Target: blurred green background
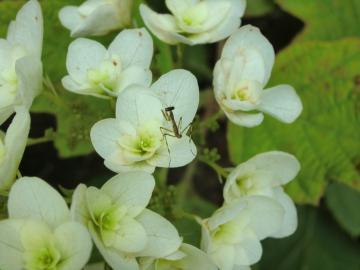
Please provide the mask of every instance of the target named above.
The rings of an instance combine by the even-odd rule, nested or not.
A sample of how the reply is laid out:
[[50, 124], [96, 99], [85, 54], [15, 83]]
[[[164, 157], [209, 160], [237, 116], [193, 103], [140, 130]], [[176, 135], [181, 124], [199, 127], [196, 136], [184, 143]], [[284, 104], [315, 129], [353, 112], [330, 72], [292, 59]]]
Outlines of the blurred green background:
[[[360, 0], [248, 0], [248, 7], [243, 23], [257, 25], [274, 46], [278, 54], [269, 86], [284, 83], [293, 85], [301, 97], [304, 105], [303, 115], [293, 124], [286, 125], [268, 117], [260, 127], [249, 129], [234, 126], [223, 119], [211, 119], [211, 115], [219, 110], [211, 94], [212, 69], [218, 57], [221, 44], [186, 47], [182, 65], [197, 75], [202, 91], [202, 106], [199, 110], [199, 117], [210, 125], [198, 142], [199, 149], [225, 167], [237, 164], [260, 152], [271, 150], [281, 150], [295, 154], [302, 164], [302, 170], [298, 177], [287, 186], [286, 190], [299, 206], [299, 228], [294, 235], [285, 239], [264, 241], [264, 254], [261, 262], [253, 269], [266, 270], [288, 270], [292, 269], [311, 270], [325, 269], [360, 270], [360, 174], [360, 116]], [[42, 137], [50, 127], [56, 132], [50, 135], [55, 141], [29, 147], [26, 151], [21, 168], [22, 174], [40, 176], [55, 185], [72, 189], [80, 182], [99, 186], [112, 174], [104, 167], [100, 158], [95, 154], [89, 140], [89, 129], [97, 120], [113, 116], [113, 110], [108, 101], [68, 93], [61, 88], [60, 79], [66, 74], [65, 61], [68, 45], [71, 41], [68, 31], [60, 25], [57, 14], [62, 6], [81, 3], [81, 0], [42, 0], [45, 22], [45, 35], [43, 56], [44, 68], [47, 77], [45, 90], [36, 100], [32, 109], [32, 137]], [[159, 185], [155, 191], [152, 207], [174, 221], [188, 242], [199, 243], [199, 229], [195, 223], [177, 217], [172, 205], [178, 205], [205, 217], [221, 202], [221, 187], [216, 174], [203, 164], [196, 162], [183, 173], [183, 169], [170, 170], [167, 185]], [[155, 39], [155, 52], [153, 68], [155, 78], [178, 65], [173, 48]], [[0, 0], [0, 36], [5, 37], [8, 24], [25, 0]], [[185, 193], [191, 198], [180, 202], [174, 194], [183, 191], [176, 184], [186, 179], [192, 183]], [[158, 11], [166, 11], [163, 0], [154, 0], [146, 2]], [[112, 40], [116, 33], [97, 39], [107, 45]], [[134, 23], [141, 25], [138, 12], [134, 9]], [[156, 173], [159, 179], [165, 178], [163, 171]], [[206, 147], [211, 148], [212, 155], [207, 152]], [[134, 7], [143, 1], [137, 0]]]

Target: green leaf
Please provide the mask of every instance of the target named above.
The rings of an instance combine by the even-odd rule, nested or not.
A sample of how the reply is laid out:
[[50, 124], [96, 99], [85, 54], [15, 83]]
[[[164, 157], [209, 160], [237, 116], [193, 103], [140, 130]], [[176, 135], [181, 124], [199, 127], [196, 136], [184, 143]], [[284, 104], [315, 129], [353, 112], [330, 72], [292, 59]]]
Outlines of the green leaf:
[[356, 37], [360, 36], [359, 26], [360, 24], [360, 1], [356, 0], [295, 0], [275, 0], [284, 10], [301, 19], [306, 25], [304, 30], [298, 37], [299, 40], [334, 40], [346, 37]]
[[57, 122], [57, 126], [55, 134], [55, 147], [58, 149], [60, 157], [64, 158], [81, 155], [84, 155], [92, 152], [93, 148], [90, 141], [90, 130], [93, 124], [102, 119], [112, 117], [113, 111], [110, 105], [110, 101], [87, 96], [78, 95], [62, 90], [58, 96], [46, 90], [40, 97], [36, 99], [32, 108], [32, 112], [37, 112], [53, 114], [56, 116]]
[[359, 209], [360, 201], [360, 192], [359, 192], [339, 183], [333, 183], [327, 188], [326, 193], [326, 202], [328, 207], [331, 211], [335, 218], [338, 222], [351, 236], [356, 237], [360, 236], [360, 213]]
[[272, 12], [276, 6], [275, 5], [274, 0], [249, 0], [251, 1], [247, 1], [247, 5], [245, 17], [258, 17], [266, 15]]
[[264, 121], [259, 127], [248, 129], [230, 124], [228, 128], [228, 147], [232, 162], [237, 163], [242, 162], [254, 155], [265, 151], [280, 150], [292, 153], [299, 159], [302, 166], [299, 176], [286, 187], [292, 198], [299, 203], [318, 203], [330, 179], [360, 190], [360, 176], [356, 166], [360, 159], [360, 122], [359, 113], [360, 73], [360, 39], [348, 39], [343, 41], [331, 42], [308, 42], [291, 46], [279, 54], [277, 60], [270, 85], [275, 85], [288, 82], [295, 87], [303, 102], [304, 110], [300, 118], [291, 125], [287, 125], [267, 116]]
[[318, 270], [322, 269], [331, 270], [337, 270], [341, 269], [352, 270], [356, 270], [360, 269], [360, 259], [359, 255], [360, 245], [345, 235], [331, 219], [323, 213], [312, 208], [299, 207], [298, 211], [300, 220], [298, 229], [295, 234], [288, 238], [276, 240], [271, 239], [264, 241], [264, 250], [262, 259], [258, 265], [252, 269], [257, 270], [266, 270], [270, 269], [283, 270]]

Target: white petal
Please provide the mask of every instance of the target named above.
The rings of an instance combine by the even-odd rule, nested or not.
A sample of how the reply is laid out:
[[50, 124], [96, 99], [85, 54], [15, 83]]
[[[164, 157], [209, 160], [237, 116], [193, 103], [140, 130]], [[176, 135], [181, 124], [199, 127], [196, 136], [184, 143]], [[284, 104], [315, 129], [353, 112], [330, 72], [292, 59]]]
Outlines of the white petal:
[[67, 222], [57, 227], [54, 233], [55, 237], [57, 240], [62, 257], [63, 258], [67, 258], [61, 262], [61, 269], [74, 270], [82, 269], [90, 258], [92, 247], [92, 243], [90, 235], [86, 228], [82, 225], [76, 222]]
[[9, 106], [8, 106], [0, 108], [0, 125], [1, 125], [13, 114], [14, 110], [13, 106], [11, 105]]
[[269, 198], [262, 196], [250, 196], [243, 199], [247, 202], [246, 214], [249, 216], [250, 223], [249, 225], [254, 231], [260, 240], [271, 236], [279, 230], [282, 225], [283, 220], [284, 216], [284, 210], [282, 206], [274, 199]]
[[148, 204], [151, 198], [152, 193], [155, 186], [155, 181], [152, 175], [144, 172], [130, 172], [116, 175], [105, 183], [101, 189], [109, 195], [117, 203], [124, 206], [128, 209], [127, 213], [134, 217], [138, 215]]
[[113, 242], [111, 246], [116, 249], [122, 252], [131, 253], [138, 252], [144, 249], [147, 243], [147, 238], [146, 233], [142, 225], [137, 221], [132, 218], [127, 217], [123, 217], [118, 225], [120, 227], [115, 231], [107, 232], [103, 232], [103, 237], [109, 237]]
[[166, 14], [159, 14], [153, 11], [145, 5], [141, 3], [140, 8], [140, 12], [143, 20], [145, 24], [150, 30], [153, 34], [161, 40], [169, 44], [176, 44], [180, 42], [188, 44], [192, 43], [190, 40], [181, 35], [176, 33], [179, 31], [177, 26], [175, 18], [173, 16]]
[[162, 106], [160, 100], [150, 91], [146, 88], [134, 85], [121, 92], [117, 99], [116, 110], [116, 115], [117, 119], [124, 121], [130, 122], [135, 126], [141, 126], [145, 124], [149, 123], [149, 121], [162, 123], [163, 121]]
[[106, 167], [114, 172], [119, 173], [131, 172], [136, 171], [141, 171], [152, 174], [155, 170], [155, 166], [151, 165], [146, 162], [138, 162], [130, 165], [126, 165], [120, 164], [111, 160], [105, 160], [104, 164]]
[[152, 85], [151, 90], [153, 90], [160, 99], [163, 105], [163, 108], [174, 107], [173, 114], [177, 124], [180, 119], [182, 119], [182, 127], [186, 128], [193, 120], [197, 111], [199, 103], [199, 88], [197, 80], [195, 76], [191, 73], [185, 70], [179, 69], [178, 70], [174, 70], [162, 76]]
[[231, 14], [228, 14], [226, 18], [219, 25], [208, 32], [208, 43], [213, 43], [226, 38], [236, 31], [239, 27], [241, 23], [241, 19], [239, 19], [243, 16], [245, 9], [246, 5], [246, 1], [244, 0], [230, 0], [227, 2], [231, 2], [232, 6], [230, 10]]
[[185, 244], [182, 244], [179, 250], [185, 253], [186, 257], [182, 259], [180, 264], [182, 268], [182, 269], [186, 269], [207, 270], [217, 270], [217, 268], [215, 265], [207, 255], [207, 254], [202, 251], [199, 249], [191, 245], [187, 244], [183, 243]]
[[4, 39], [0, 39], [0, 71], [1, 73], [4, 69], [8, 69], [8, 68], [13, 65], [14, 58], [12, 53], [11, 53], [13, 49], [13, 45], [6, 40]]
[[249, 231], [245, 231], [240, 243], [235, 246], [235, 264], [237, 265], [246, 266], [251, 265], [259, 261], [262, 255], [262, 247], [260, 242], [256, 234], [252, 232], [250, 227]]
[[275, 197], [277, 201], [281, 204], [285, 211], [284, 218], [282, 226], [279, 231], [278, 231], [271, 237], [280, 238], [287, 237], [295, 232], [298, 224], [297, 213], [294, 203], [290, 197], [285, 193], [281, 187], [274, 189], [275, 193]]
[[239, 52], [243, 51], [241, 50], [253, 49], [257, 50], [262, 56], [264, 60], [266, 74], [262, 82], [265, 86], [270, 77], [275, 58], [275, 53], [273, 48], [271, 44], [261, 33], [258, 28], [254, 27], [250, 25], [247, 25], [242, 27], [233, 34], [231, 36], [226, 42], [222, 52], [222, 57], [231, 58]]
[[196, 0], [166, 0], [165, 2], [168, 9], [175, 15], [179, 16], [189, 8], [193, 6], [200, 1]]
[[108, 98], [108, 95], [102, 93], [97, 89], [92, 87], [87, 84], [81, 84], [77, 82], [69, 75], [63, 77], [61, 81], [64, 88], [69, 91], [73, 92], [77, 94], [86, 95], [90, 95], [95, 97], [104, 98]]
[[298, 118], [301, 113], [303, 108], [302, 103], [299, 97], [293, 87], [289, 85], [279, 85], [274, 87], [264, 90], [261, 97], [261, 102], [257, 108], [262, 111], [269, 114], [275, 118], [285, 123], [292, 123]]
[[157, 167], [173, 168], [185, 166], [191, 162], [195, 158], [197, 154], [197, 150], [195, 145], [193, 141], [189, 137], [184, 135], [182, 138], [178, 138], [170, 136], [165, 135], [167, 143], [163, 143], [161, 148], [152, 159], [147, 162]]
[[81, 23], [70, 32], [72, 37], [97, 36], [104, 35], [113, 30], [117, 29], [121, 27], [121, 20], [119, 16], [117, 8], [112, 4], [108, 4], [106, 2], [96, 8], [89, 16], [85, 17]]
[[115, 54], [119, 56], [121, 60], [121, 64], [124, 69], [131, 66], [135, 65], [147, 69], [150, 67], [151, 62], [153, 54], [153, 43], [152, 39], [150, 35], [144, 27], [139, 29], [132, 29], [124, 30], [118, 34], [114, 40], [109, 47], [109, 51], [111, 54]]
[[82, 17], [78, 11], [78, 7], [74, 6], [64, 6], [59, 12], [59, 18], [63, 26], [70, 30], [72, 30], [74, 29], [83, 22], [84, 18]]
[[139, 270], [139, 267], [137, 262], [135, 258], [133, 257], [127, 256], [124, 254], [112, 248], [109, 248], [105, 247], [98, 235], [97, 231], [96, 230], [93, 226], [93, 224], [90, 224], [89, 227], [90, 234], [92, 235], [93, 240], [99, 251], [104, 258], [108, 265], [112, 267], [113, 269], [130, 270]]
[[179, 235], [175, 227], [171, 223], [161, 216], [154, 212], [149, 210], [145, 209], [136, 219], [142, 224], [146, 231], [148, 238], [148, 242], [146, 248], [142, 251], [136, 254], [139, 256], [164, 257], [174, 252], [178, 249], [181, 244], [182, 240]]
[[230, 112], [224, 111], [226, 115], [229, 119], [232, 122], [237, 125], [247, 127], [253, 127], [257, 126], [261, 124], [264, 118], [264, 115], [261, 113], [254, 113], [234, 112]]
[[20, 9], [16, 17], [16, 19], [9, 28], [7, 36], [7, 40], [14, 45], [18, 44], [26, 48], [28, 54], [32, 54], [38, 59], [40, 59], [42, 50], [43, 34], [43, 18], [41, 8], [39, 2], [35, 0], [30, 0]]
[[71, 219], [80, 223], [86, 226], [88, 221], [91, 217], [89, 212], [87, 208], [86, 199], [86, 193], [87, 187], [83, 184], [79, 184], [74, 191], [72, 198], [70, 211], [71, 217]]
[[300, 164], [298, 160], [292, 155], [284, 152], [278, 151], [272, 151], [263, 153], [257, 155], [248, 160], [246, 163], [253, 164], [256, 168], [256, 170], [269, 173], [269, 175], [272, 179], [272, 183], [274, 187], [276, 186], [283, 185], [295, 178], [298, 173], [300, 169]]
[[207, 221], [208, 226], [211, 231], [215, 230], [215, 229], [224, 224], [234, 219], [242, 213], [247, 207], [247, 203], [246, 199], [240, 199], [242, 200], [238, 200], [231, 204], [227, 205], [225, 205], [217, 210]]
[[221, 245], [223, 246], [218, 247], [214, 252], [208, 253], [209, 255], [214, 261], [221, 270], [233, 270], [235, 257], [235, 251], [233, 246]]
[[29, 218], [41, 220], [54, 228], [69, 219], [69, 210], [63, 197], [47, 183], [39, 178], [33, 177], [22, 177], [15, 182], [10, 191], [8, 203], [9, 218]]
[[109, 119], [105, 119], [98, 122], [94, 124], [95, 125], [91, 128], [90, 135], [91, 141], [97, 153], [102, 157], [106, 159], [114, 153], [119, 146], [118, 143], [118, 139], [122, 136], [120, 135], [128, 134], [130, 135], [135, 134], [134, 128], [129, 124], [125, 122], [121, 122], [115, 119], [111, 118]]
[[18, 78], [18, 96], [20, 103], [28, 109], [30, 108], [35, 97], [41, 92], [42, 88], [42, 82], [43, 78], [42, 64], [39, 60], [32, 56], [28, 56], [22, 58], [17, 61], [15, 67]]
[[95, 41], [83, 38], [79, 38], [74, 41], [69, 45], [67, 57], [66, 62], [66, 66], [69, 74], [77, 83], [81, 84], [87, 81], [87, 74], [88, 70], [93, 68], [97, 68], [104, 59], [107, 53], [105, 47], [101, 44]]
[[22, 246], [21, 236], [20, 232], [22, 227], [24, 226], [25, 222], [24, 220], [8, 219], [0, 222], [0, 269], [15, 270], [23, 270], [23, 263], [22, 259], [24, 250]]
[[146, 87], [149, 87], [151, 83], [152, 79], [152, 74], [150, 70], [139, 66], [130, 66], [130, 67], [126, 69], [121, 73], [121, 77], [116, 90], [119, 93], [126, 88], [130, 86], [135, 84]]
[[17, 112], [10, 125], [7, 131], [4, 142], [5, 146], [5, 157], [2, 164], [0, 166], [0, 190], [4, 191], [4, 190], [8, 191], [16, 177], [19, 165], [26, 147], [27, 140], [30, 128], [30, 115], [26, 109], [18, 107]]

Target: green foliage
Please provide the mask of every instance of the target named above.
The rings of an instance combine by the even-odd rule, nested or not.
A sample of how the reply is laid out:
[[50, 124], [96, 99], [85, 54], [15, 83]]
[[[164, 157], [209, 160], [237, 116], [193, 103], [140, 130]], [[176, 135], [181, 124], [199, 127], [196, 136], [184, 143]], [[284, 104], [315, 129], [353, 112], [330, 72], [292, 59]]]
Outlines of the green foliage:
[[297, 41], [302, 40], [336, 40], [345, 37], [352, 37], [360, 35], [359, 24], [360, 26], [360, 1], [356, 0], [277, 0], [276, 1], [281, 7], [281, 8], [304, 21], [306, 26], [304, 31], [297, 37]]
[[339, 183], [333, 183], [327, 188], [326, 193], [326, 199], [327, 205], [332, 212], [335, 218], [338, 222], [348, 233], [354, 237], [360, 236], [360, 213], [359, 209], [360, 201], [360, 192], [359, 192]]
[[298, 207], [299, 217], [299, 227], [296, 233], [290, 237], [284, 239], [274, 240], [266, 240], [264, 243], [264, 251], [262, 261], [255, 267], [251, 268], [255, 270], [266, 270], [270, 269], [283, 270], [318, 270], [322, 269], [331, 270], [358, 270], [360, 267], [359, 244], [351, 240], [348, 236], [344, 235], [337, 225], [322, 212], [309, 207]]
[[316, 204], [323, 195], [328, 180], [333, 179], [360, 190], [360, 177], [356, 165], [360, 158], [360, 123], [358, 115], [359, 109], [360, 72], [358, 68], [360, 64], [360, 41], [355, 39], [333, 42], [311, 42], [293, 45], [278, 55], [271, 82], [272, 85], [288, 82], [294, 86], [301, 97], [305, 109], [295, 124], [287, 125], [267, 116], [262, 125], [252, 129], [241, 128], [230, 124], [228, 132], [229, 151], [233, 162], [238, 163], [243, 161], [258, 153], [271, 150], [283, 150], [294, 154], [301, 161], [302, 169], [298, 177], [287, 186], [287, 190], [295, 201], [299, 203], [311, 203]]
[[248, 2], [247, 0], [247, 5], [246, 12], [245, 16], [250, 17], [256, 17], [263, 16], [273, 11], [275, 7], [274, 0], [249, 0]]
[[41, 96], [36, 100], [32, 108], [32, 112], [44, 112], [56, 115], [57, 125], [57, 129], [54, 135], [55, 137], [54, 141], [55, 145], [58, 150], [61, 157], [69, 157], [87, 154], [92, 152], [93, 148], [90, 141], [90, 130], [93, 124], [102, 119], [112, 117], [113, 111], [110, 105], [110, 101], [87, 96], [73, 94], [63, 90], [57, 95], [45, 90]]

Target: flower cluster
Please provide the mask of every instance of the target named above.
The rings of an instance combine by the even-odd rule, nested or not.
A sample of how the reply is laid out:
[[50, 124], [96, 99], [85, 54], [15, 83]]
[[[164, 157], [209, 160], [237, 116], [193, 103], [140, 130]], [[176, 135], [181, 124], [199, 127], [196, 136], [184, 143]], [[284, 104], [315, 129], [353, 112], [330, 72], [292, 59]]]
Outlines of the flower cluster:
[[[62, 78], [62, 86], [70, 92], [113, 101], [116, 105], [114, 117], [101, 120], [92, 126], [90, 136], [94, 149], [104, 160], [104, 165], [116, 174], [99, 188], [79, 184], [73, 192], [69, 208], [61, 194], [43, 180], [35, 177], [21, 177], [18, 170], [27, 142], [30, 126], [29, 110], [34, 99], [41, 90], [42, 74], [41, 56], [43, 32], [43, 22], [41, 8], [37, 0], [30, 0], [19, 11], [15, 21], [11, 22], [6, 39], [0, 39], [0, 124], [16, 113], [5, 134], [0, 133], [0, 196], [8, 196], [7, 208], [8, 218], [0, 222], [0, 270], [79, 270], [85, 267], [90, 257], [93, 242], [110, 268], [128, 270], [226, 270], [245, 269], [260, 260], [262, 253], [261, 240], [270, 237], [281, 238], [292, 234], [298, 225], [295, 205], [282, 187], [296, 176], [300, 169], [300, 164], [292, 154], [276, 151], [259, 154], [239, 165], [228, 174], [223, 192], [224, 205], [206, 219], [196, 218], [202, 229], [201, 249], [185, 243], [174, 225], [157, 213], [147, 208], [156, 184], [153, 174], [157, 167], [167, 168], [182, 167], [192, 162], [197, 157], [197, 149], [191, 135], [194, 120], [200, 101], [199, 87], [196, 77], [185, 69], [174, 69], [153, 81], [151, 67], [154, 48], [152, 38], [145, 28], [123, 29], [106, 49], [101, 43], [82, 37], [102, 35], [130, 25], [132, 0], [88, 0], [78, 7], [68, 6], [61, 9], [59, 16], [61, 23], [71, 31], [71, 36], [78, 37], [69, 45], [66, 64], [68, 74]], [[158, 14], [143, 4], [138, 7], [146, 26], [161, 40], [170, 44], [184, 43], [190, 45], [215, 42], [228, 38], [214, 70], [213, 86], [215, 99], [231, 122], [246, 127], [260, 125], [266, 113], [285, 123], [292, 123], [302, 112], [302, 104], [294, 89], [288, 85], [280, 85], [263, 90], [269, 80], [275, 57], [274, 49], [258, 29], [250, 25], [239, 28], [246, 4], [244, 0], [166, 0], [166, 5], [172, 14]]]

